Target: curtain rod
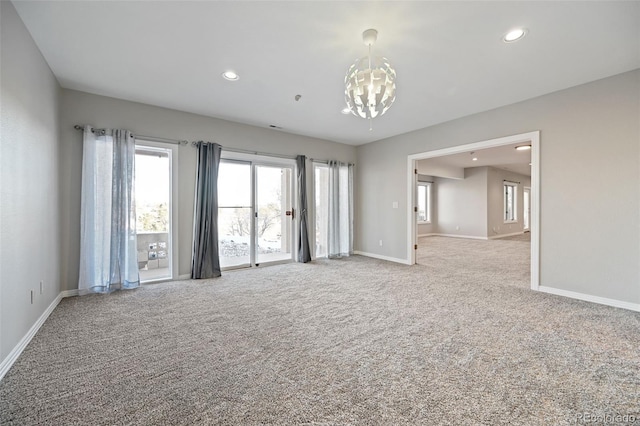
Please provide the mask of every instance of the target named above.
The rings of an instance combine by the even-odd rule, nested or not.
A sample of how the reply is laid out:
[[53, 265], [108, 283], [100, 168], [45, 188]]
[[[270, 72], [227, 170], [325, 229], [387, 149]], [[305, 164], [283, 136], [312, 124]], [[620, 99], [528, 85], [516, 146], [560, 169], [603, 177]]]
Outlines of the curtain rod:
[[[296, 160], [297, 156], [291, 156], [261, 152], [252, 150], [248, 150], [236, 148], [230, 148], [222, 146], [222, 150], [232, 152], [249, 154], [256, 155], [273, 157]], [[329, 160], [316, 159], [308, 157], [308, 160], [313, 161], [311, 162], [329, 163]], [[197, 141], [192, 142], [192, 146], [197, 146]], [[348, 163], [351, 165], [356, 165], [352, 163]]]
[[[134, 134], [134, 137], [137, 139], [153, 141], [163, 143], [178, 145], [188, 145], [188, 141], [184, 140], [177, 140], [171, 139], [152, 136], [149, 136]], [[84, 126], [76, 125], [73, 127], [77, 130], [84, 130]], [[94, 130], [104, 130], [102, 129], [95, 129], [91, 131], [94, 132]]]
[[504, 182], [514, 183], [519, 185], [522, 183], [520, 182], [509, 180], [504, 179], [503, 182]]
[[[243, 153], [255, 155], [267, 156], [295, 160], [297, 156], [291, 156], [276, 154], [267, 153], [251, 150], [247, 150], [236, 148], [223, 147], [222, 149], [230, 152]], [[151, 136], [135, 135], [136, 138], [164, 143], [184, 146], [189, 145], [189, 142], [185, 140], [177, 140], [157, 137]], [[323, 163], [329, 163], [329, 160], [325, 160], [309, 158], [308, 160]], [[76, 125], [73, 127], [77, 130], [84, 130], [84, 126]], [[193, 147], [197, 146], [198, 141], [190, 142]], [[103, 130], [101, 129], [93, 129], [96, 130]], [[350, 163], [348, 163], [354, 165], [356, 164]]]
[[[236, 148], [230, 148], [222, 146], [222, 150], [231, 152], [248, 154], [264, 156], [274, 157], [286, 159], [295, 160], [297, 156], [291, 156], [261, 152]], [[192, 142], [192, 146], [197, 146], [197, 141]], [[201, 142], [203, 141], [198, 141]]]

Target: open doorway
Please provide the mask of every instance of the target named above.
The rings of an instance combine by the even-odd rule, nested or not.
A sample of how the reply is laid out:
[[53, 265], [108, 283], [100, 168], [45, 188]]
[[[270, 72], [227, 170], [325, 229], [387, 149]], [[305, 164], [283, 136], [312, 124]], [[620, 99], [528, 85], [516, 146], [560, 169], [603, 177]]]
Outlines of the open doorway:
[[[530, 242], [531, 288], [537, 291], [539, 284], [539, 148], [540, 138], [539, 131], [411, 155], [408, 158], [408, 224], [407, 229], [409, 242], [407, 263], [415, 265], [419, 234], [426, 234], [465, 238], [469, 241], [502, 238], [517, 238], [524, 233], [525, 211], [528, 230], [526, 237]], [[501, 164], [500, 158], [493, 164], [480, 161], [482, 150], [508, 153], [515, 152], [516, 145], [529, 147], [530, 159], [521, 162], [519, 166], [526, 166], [529, 176], [521, 169], [519, 174], [515, 165]], [[473, 186], [484, 187], [484, 194], [477, 195], [475, 200], [463, 197], [443, 200], [441, 190], [448, 197], [455, 197], [449, 189], [456, 186]], [[439, 166], [447, 164], [446, 157], [468, 160], [469, 167], [448, 168]], [[430, 223], [420, 220], [427, 216], [421, 212], [421, 205], [430, 205]], [[430, 159], [432, 167], [421, 172], [417, 169], [420, 161]], [[429, 185], [430, 200], [426, 202], [420, 199], [424, 192], [419, 189], [424, 185]], [[528, 205], [524, 207], [525, 187]], [[466, 181], [463, 185], [456, 185], [456, 178], [459, 182]], [[444, 204], [438, 207], [438, 200]]]

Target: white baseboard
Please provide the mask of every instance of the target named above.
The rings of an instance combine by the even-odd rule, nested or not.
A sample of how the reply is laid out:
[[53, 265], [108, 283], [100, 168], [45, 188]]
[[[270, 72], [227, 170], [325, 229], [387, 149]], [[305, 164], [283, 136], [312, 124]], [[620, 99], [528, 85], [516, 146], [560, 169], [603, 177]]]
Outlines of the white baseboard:
[[491, 239], [498, 239], [512, 236], [523, 235], [524, 233], [524, 231], [519, 231], [521, 232], [516, 232], [512, 233], [495, 235], [488, 238]]
[[61, 292], [51, 303], [25, 335], [18, 343], [2, 362], [0, 362], [0, 381], [3, 378], [35, 335], [40, 328], [62, 299], [64, 292]]
[[554, 288], [552, 287], [540, 286], [536, 289], [541, 292], [562, 296], [566, 297], [590, 302], [614, 307], [633, 311], [640, 312], [640, 304], [621, 301], [620, 300], [612, 299], [591, 295]]
[[473, 236], [454, 234], [433, 233], [425, 235], [428, 236], [436, 236], [447, 237], [458, 238], [469, 239], [484, 240], [488, 240], [488, 238], [486, 237], [477, 236]]
[[354, 251], [354, 254], [373, 258], [398, 263], [409, 265], [410, 264], [406, 259], [402, 259], [381, 255], [372, 253], [368, 253], [359, 251]]
[[184, 280], [189, 279], [191, 278], [190, 274], [182, 274], [184, 275], [179, 275], [178, 278], [180, 280]]

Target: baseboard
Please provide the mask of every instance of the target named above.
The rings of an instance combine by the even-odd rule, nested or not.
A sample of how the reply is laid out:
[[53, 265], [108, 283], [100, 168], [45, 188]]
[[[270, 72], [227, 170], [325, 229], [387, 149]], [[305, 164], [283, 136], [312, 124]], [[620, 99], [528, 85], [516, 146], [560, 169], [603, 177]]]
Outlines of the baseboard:
[[70, 290], [66, 290], [61, 292], [60, 294], [62, 298], [64, 298], [78, 296], [80, 295], [80, 293], [78, 289], [74, 289]]
[[354, 254], [377, 259], [389, 261], [391, 262], [404, 264], [408, 265], [409, 263], [406, 259], [402, 259], [381, 255], [372, 253], [368, 253], [359, 251], [354, 251]]
[[473, 236], [454, 234], [453, 234], [431, 233], [433, 234], [429, 234], [426, 236], [436, 236], [447, 237], [458, 238], [469, 239], [484, 240], [488, 240], [488, 238], [487, 237]]
[[520, 232], [511, 233], [507, 234], [501, 234], [492, 236], [487, 239], [498, 239], [512, 236], [523, 235], [524, 233], [524, 231], [520, 231]]
[[621, 301], [620, 300], [612, 299], [591, 295], [544, 286], [539, 286], [537, 290], [541, 292], [557, 295], [561, 296], [585, 301], [633, 311], [640, 312], [640, 304]]
[[62, 299], [64, 292], [61, 292], [51, 303], [25, 335], [5, 358], [0, 364], [0, 381], [3, 378], [35, 335], [40, 328]]
[[184, 280], [192, 278], [190, 274], [182, 274], [184, 275], [179, 275], [178, 278], [180, 280]]

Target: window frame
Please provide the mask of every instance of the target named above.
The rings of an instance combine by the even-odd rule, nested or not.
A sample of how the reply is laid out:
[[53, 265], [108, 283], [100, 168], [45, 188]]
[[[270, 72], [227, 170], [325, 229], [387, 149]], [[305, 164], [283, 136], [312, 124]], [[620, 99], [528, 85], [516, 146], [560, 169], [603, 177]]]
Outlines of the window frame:
[[[418, 224], [432, 224], [432, 182], [426, 181], [418, 181], [416, 188], [417, 212], [416, 219]], [[424, 199], [425, 207], [425, 220], [420, 220], [420, 187], [425, 187], [425, 201]]]
[[[504, 180], [503, 183], [503, 222], [506, 224], [518, 223], [518, 211], [517, 207], [518, 203], [517, 201], [518, 197], [518, 188], [519, 184], [516, 182]], [[509, 203], [508, 196], [508, 188], [512, 188], [513, 194], [511, 198], [511, 202]], [[509, 204], [511, 205], [511, 215], [509, 215]]]

